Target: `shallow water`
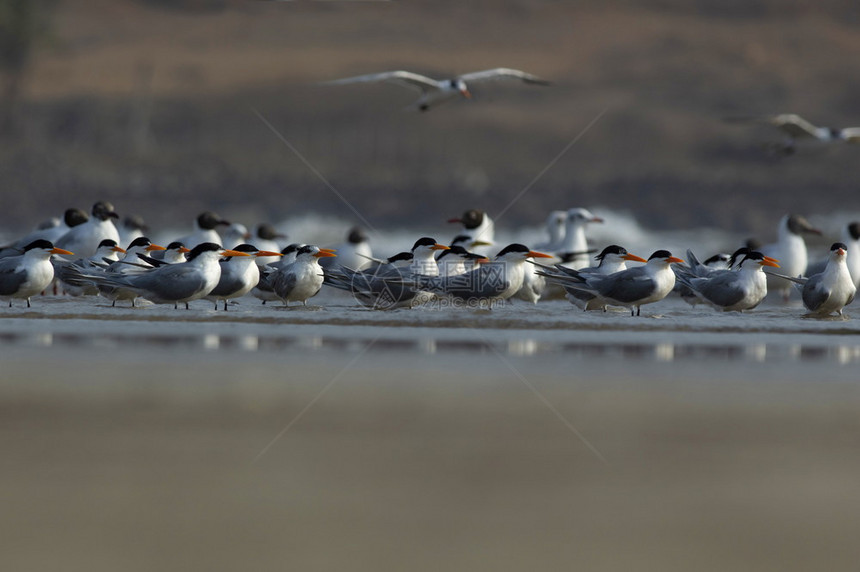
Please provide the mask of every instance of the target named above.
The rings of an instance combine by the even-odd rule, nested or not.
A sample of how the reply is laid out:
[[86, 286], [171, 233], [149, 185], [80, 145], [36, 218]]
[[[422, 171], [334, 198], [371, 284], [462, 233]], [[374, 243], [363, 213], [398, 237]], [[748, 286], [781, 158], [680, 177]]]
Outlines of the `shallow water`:
[[323, 292], [309, 307], [263, 304], [248, 296], [231, 305], [226, 312], [205, 301], [193, 302], [190, 310], [146, 304], [136, 307], [111, 307], [104, 299], [45, 296], [34, 299], [32, 308], [3, 308], [0, 335], [3, 347], [70, 347], [79, 350], [120, 350], [132, 347], [141, 351], [174, 349], [207, 351], [220, 350], [262, 354], [273, 352], [392, 352], [430, 354], [485, 353], [581, 361], [612, 359], [672, 362], [708, 360], [743, 362], [766, 362], [786, 366], [803, 360], [839, 367], [860, 362], [860, 323], [847, 319], [814, 319], [805, 317], [799, 303], [767, 304], [749, 313], [721, 313], [703, 305], [692, 307], [675, 298], [644, 307], [642, 316], [633, 317], [625, 310], [605, 312], [581, 312], [565, 301], [545, 301], [535, 305], [516, 302], [486, 310], [440, 307], [379, 311], [367, 310], [339, 292]]
[[638, 318], [626, 312], [583, 313], [563, 301], [507, 305], [483, 312], [455, 308], [371, 311], [334, 292], [324, 291], [312, 307], [286, 309], [245, 298], [224, 313], [199, 300], [188, 310], [157, 306], [111, 308], [104, 300], [38, 297], [31, 308], [0, 308], [0, 446], [5, 453], [0, 482], [6, 517], [0, 523], [9, 569], [186, 570], [294, 569], [515, 571], [530, 568], [563, 569], [585, 561], [589, 570], [807, 570], [824, 561], [833, 569], [851, 569], [859, 556], [850, 532], [858, 528], [858, 433], [860, 337], [854, 320], [804, 320], [799, 305], [768, 305], [747, 314], [721, 314], [674, 299], [648, 306]]

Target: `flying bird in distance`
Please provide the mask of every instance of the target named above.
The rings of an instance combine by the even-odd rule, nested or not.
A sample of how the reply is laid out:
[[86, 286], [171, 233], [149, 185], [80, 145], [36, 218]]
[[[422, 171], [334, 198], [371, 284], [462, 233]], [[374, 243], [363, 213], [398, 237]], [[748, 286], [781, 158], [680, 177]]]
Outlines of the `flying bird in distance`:
[[449, 78], [438, 80], [412, 72], [401, 70], [370, 74], [339, 79], [323, 82], [326, 85], [339, 85], [357, 83], [365, 83], [388, 82], [419, 90], [421, 94], [419, 98], [412, 106], [421, 111], [427, 111], [432, 107], [457, 97], [472, 98], [472, 94], [469, 89], [468, 85], [503, 79], [519, 80], [527, 84], [540, 85], [550, 85], [550, 82], [523, 71], [509, 68], [494, 68], [464, 74]]
[[860, 127], [837, 128], [816, 126], [797, 114], [777, 114], [772, 115], [741, 117], [728, 117], [726, 121], [736, 123], [753, 123], [773, 126], [782, 132], [785, 137], [782, 142], [766, 144], [766, 148], [788, 156], [794, 153], [798, 144], [813, 143], [823, 144], [844, 143], [860, 143]]

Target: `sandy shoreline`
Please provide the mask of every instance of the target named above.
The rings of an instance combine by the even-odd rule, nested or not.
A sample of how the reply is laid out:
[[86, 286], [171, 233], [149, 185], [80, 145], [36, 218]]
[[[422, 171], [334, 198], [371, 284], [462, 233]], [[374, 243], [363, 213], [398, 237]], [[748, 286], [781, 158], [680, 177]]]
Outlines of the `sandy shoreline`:
[[560, 355], [522, 357], [485, 352], [422, 353], [366, 349], [266, 352], [177, 348], [26, 348], [2, 352], [5, 373], [1, 384], [4, 516], [0, 531], [7, 540], [4, 559], [9, 569], [154, 570], [318, 569], [509, 570], [562, 568], [676, 570], [808, 570], [827, 562], [827, 569], [851, 569], [859, 553], [849, 534], [860, 524], [857, 444], [859, 392], [848, 368], [833, 369], [827, 380], [812, 377], [828, 369], [813, 361], [793, 364], [790, 375], [768, 363], [576, 360]]

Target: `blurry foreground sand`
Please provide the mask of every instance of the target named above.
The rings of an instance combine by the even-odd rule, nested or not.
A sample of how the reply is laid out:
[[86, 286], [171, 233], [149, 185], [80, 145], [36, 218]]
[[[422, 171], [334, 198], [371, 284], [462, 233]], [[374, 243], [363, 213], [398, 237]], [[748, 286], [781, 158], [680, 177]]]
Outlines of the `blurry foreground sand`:
[[[0, 427], [3, 564], [4, 570], [125, 571], [180, 570], [473, 570], [847, 570], [856, 567], [860, 553], [855, 537], [860, 525], [860, 396], [854, 383], [804, 379], [804, 364], [796, 364], [793, 380], [752, 367], [736, 382], [733, 366], [703, 367], [699, 364], [542, 364], [500, 356], [368, 354], [255, 355], [232, 352], [187, 355], [160, 350], [116, 356], [60, 350], [45, 362], [47, 351], [28, 349], [3, 357]], [[607, 459], [605, 464], [528, 388], [525, 379]], [[272, 440], [308, 405], [306, 413], [272, 444]], [[630, 378], [640, 366], [649, 370], [645, 380]]]

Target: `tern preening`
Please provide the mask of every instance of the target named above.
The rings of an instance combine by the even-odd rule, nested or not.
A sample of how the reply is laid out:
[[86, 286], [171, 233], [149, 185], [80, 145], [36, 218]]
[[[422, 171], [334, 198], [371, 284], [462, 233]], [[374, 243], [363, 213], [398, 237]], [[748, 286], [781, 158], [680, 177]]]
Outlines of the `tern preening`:
[[388, 82], [419, 90], [421, 94], [419, 99], [412, 105], [421, 111], [426, 111], [434, 106], [457, 97], [472, 98], [468, 85], [503, 79], [517, 80], [532, 85], [549, 85], [549, 82], [529, 73], [519, 70], [507, 68], [494, 68], [485, 70], [463, 74], [455, 77], [438, 80], [412, 72], [400, 70], [377, 73], [351, 77], [324, 82], [328, 85], [338, 85], [356, 83]]
[[774, 149], [784, 154], [792, 154], [795, 150], [797, 144], [806, 142], [827, 144], [832, 143], [860, 143], [860, 127], [834, 128], [817, 126], [796, 114], [778, 114], [753, 117], [736, 117], [728, 118], [727, 121], [734, 122], [749, 122], [770, 125], [780, 130], [785, 136], [784, 142], [773, 145]]

